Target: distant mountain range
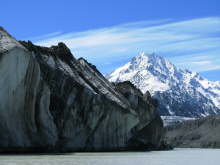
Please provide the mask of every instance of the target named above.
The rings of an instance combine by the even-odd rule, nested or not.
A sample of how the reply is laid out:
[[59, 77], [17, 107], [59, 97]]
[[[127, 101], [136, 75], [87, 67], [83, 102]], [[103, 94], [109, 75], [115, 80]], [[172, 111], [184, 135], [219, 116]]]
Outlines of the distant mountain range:
[[159, 109], [160, 115], [165, 116], [180, 116], [197, 118], [198, 117], [204, 117], [209, 115], [220, 114], [220, 82], [217, 81], [215, 82], [210, 81], [202, 77], [198, 73], [185, 70], [179, 69], [166, 59], [162, 57], [155, 54], [149, 54], [141, 53], [135, 57], [128, 63], [112, 72], [112, 73], [106, 76], [109, 81], [114, 82], [118, 82], [129, 81], [132, 83], [144, 93], [148, 91], [156, 98], [159, 100]]

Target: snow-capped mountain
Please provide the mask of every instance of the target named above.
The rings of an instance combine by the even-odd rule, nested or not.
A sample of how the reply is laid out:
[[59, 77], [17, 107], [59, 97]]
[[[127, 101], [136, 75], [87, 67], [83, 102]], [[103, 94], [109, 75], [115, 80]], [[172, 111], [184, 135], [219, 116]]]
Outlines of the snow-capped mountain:
[[198, 74], [199, 73], [179, 69], [170, 62], [164, 58], [155, 54], [149, 54], [141, 53], [135, 57], [128, 63], [112, 72], [111, 74], [107, 75], [107, 77], [111, 82], [115, 82], [130, 81], [144, 93], [148, 91], [156, 98], [159, 100], [159, 108], [160, 114], [165, 116], [170, 115], [176, 116], [197, 117], [207, 116], [213, 114], [220, 114], [220, 82], [216, 81], [216, 82], [209, 81]]

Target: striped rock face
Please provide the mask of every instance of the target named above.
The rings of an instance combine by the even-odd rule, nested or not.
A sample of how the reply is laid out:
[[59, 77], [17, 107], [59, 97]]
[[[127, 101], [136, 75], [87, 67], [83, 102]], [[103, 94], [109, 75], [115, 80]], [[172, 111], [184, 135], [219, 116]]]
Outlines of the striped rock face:
[[18, 42], [5, 31], [2, 27], [0, 30], [0, 134], [0, 151], [3, 152], [24, 152], [35, 151], [39, 152], [58, 151], [104, 151], [138, 149], [155, 149], [159, 148], [163, 137], [163, 124], [161, 119], [157, 113], [156, 107], [157, 103], [150, 95], [144, 95], [130, 83], [113, 84], [108, 81], [94, 66], [83, 59], [75, 59], [68, 48], [62, 43], [49, 48], [36, 46], [29, 42]]

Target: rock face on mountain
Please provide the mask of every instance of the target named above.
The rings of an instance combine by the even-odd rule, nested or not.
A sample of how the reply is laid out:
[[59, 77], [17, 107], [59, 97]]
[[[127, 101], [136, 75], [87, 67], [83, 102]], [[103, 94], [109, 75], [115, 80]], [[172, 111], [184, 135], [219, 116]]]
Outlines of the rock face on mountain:
[[115, 85], [109, 82], [94, 66], [83, 59], [75, 59], [68, 48], [62, 42], [57, 45], [49, 48], [36, 46], [29, 42], [18, 42], [12, 37], [2, 28], [0, 28], [0, 129], [0, 152], [13, 151], [37, 151], [41, 152], [46, 151], [104, 151], [117, 150], [144, 149], [158, 148], [163, 138], [163, 124], [157, 112], [156, 101], [149, 95], [144, 95], [132, 85], [128, 83], [124, 83]]
[[[142, 92], [134, 86], [134, 85], [127, 81], [128, 82], [124, 82], [116, 84], [116, 90], [123, 94], [128, 100], [131, 104], [132, 108], [138, 110], [136, 111], [139, 117], [140, 124], [133, 128], [133, 131], [136, 132], [133, 137], [128, 141], [131, 146], [135, 146], [135, 148], [138, 148], [146, 143], [152, 148], [154, 148], [154, 146], [157, 146], [158, 141], [161, 141], [161, 134], [164, 131], [160, 129], [163, 127], [163, 123], [157, 112], [158, 111], [155, 111], [154, 107], [157, 106], [157, 100], [153, 99], [148, 92], [146, 94], [142, 94]], [[149, 111], [142, 111], [144, 110], [141, 110], [146, 108], [146, 106]], [[154, 116], [154, 120], [150, 120], [151, 116]], [[157, 134], [157, 136], [154, 135]], [[147, 128], [146, 126], [147, 123]], [[142, 131], [137, 131], [140, 130]]]
[[214, 115], [207, 117], [192, 121], [187, 121], [180, 124], [169, 126], [166, 129], [166, 141], [171, 144], [175, 147], [186, 147], [207, 148], [220, 148], [220, 115]]
[[129, 81], [131, 82], [144, 93], [148, 90], [159, 102], [159, 107], [160, 115], [165, 116], [174, 116], [176, 117], [181, 116], [195, 118], [207, 116], [209, 115], [220, 114], [220, 82], [212, 82], [207, 80], [203, 78], [197, 73], [191, 72], [187, 70], [182, 70], [175, 67], [174, 65], [164, 58], [153, 54], [148, 54], [142, 53], [135, 57], [128, 63], [112, 72], [111, 74], [107, 75], [107, 79], [112, 82], [118, 82]]

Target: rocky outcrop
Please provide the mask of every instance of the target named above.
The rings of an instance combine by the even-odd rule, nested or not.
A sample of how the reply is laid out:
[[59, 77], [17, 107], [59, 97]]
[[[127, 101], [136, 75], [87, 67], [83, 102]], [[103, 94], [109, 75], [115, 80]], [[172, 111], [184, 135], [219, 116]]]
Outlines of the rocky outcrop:
[[[133, 130], [134, 131], [133, 136], [130, 140], [129, 138], [129, 144], [137, 148], [143, 147], [144, 148], [146, 143], [147, 144], [148, 144], [150, 148], [151, 148], [155, 149], [160, 147], [160, 142], [158, 145], [158, 141], [162, 142], [161, 141], [163, 137], [160, 135], [163, 134], [163, 130], [161, 128], [163, 127], [163, 123], [160, 117], [154, 107], [157, 106], [157, 100], [156, 100], [151, 97], [149, 92], [148, 91], [145, 95], [131, 83], [128, 81], [124, 81], [126, 82], [117, 83], [116, 86], [117, 91], [121, 92], [124, 96], [126, 98], [127, 98], [130, 103], [132, 108], [135, 109], [139, 119], [139, 124], [134, 127]], [[144, 111], [145, 107], [149, 111]], [[152, 115], [154, 119], [152, 121]]]
[[0, 30], [0, 134], [0, 152], [13, 151], [37, 151], [41, 152], [48, 151], [104, 151], [159, 148], [163, 137], [163, 125], [161, 119], [157, 113], [156, 106], [156, 101], [152, 99], [149, 94], [144, 95], [132, 85], [128, 83], [124, 89], [122, 84], [112, 84], [91, 64], [82, 58], [76, 60], [64, 43], [60, 43], [56, 46], [48, 48], [34, 45], [30, 42], [18, 42], [8, 34], [2, 27]]
[[166, 141], [171, 144], [175, 147], [185, 147], [206, 148], [220, 148], [220, 115], [215, 115], [207, 117], [196, 120], [184, 122], [180, 124], [169, 126], [166, 129]]

